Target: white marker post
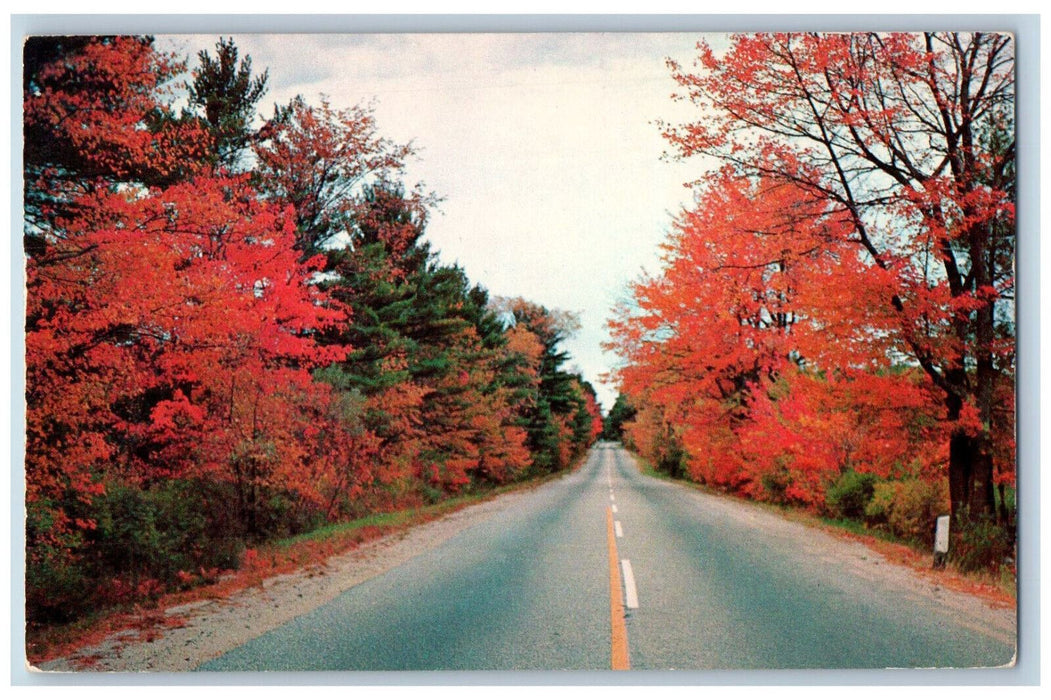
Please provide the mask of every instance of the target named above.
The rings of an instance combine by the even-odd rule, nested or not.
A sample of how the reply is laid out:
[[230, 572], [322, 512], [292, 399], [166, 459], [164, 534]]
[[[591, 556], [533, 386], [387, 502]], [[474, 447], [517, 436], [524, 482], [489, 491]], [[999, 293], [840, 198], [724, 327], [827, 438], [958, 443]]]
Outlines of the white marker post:
[[934, 568], [942, 568], [945, 566], [949, 545], [950, 515], [942, 515], [937, 517], [936, 522], [936, 526], [934, 548], [934, 557], [933, 564]]

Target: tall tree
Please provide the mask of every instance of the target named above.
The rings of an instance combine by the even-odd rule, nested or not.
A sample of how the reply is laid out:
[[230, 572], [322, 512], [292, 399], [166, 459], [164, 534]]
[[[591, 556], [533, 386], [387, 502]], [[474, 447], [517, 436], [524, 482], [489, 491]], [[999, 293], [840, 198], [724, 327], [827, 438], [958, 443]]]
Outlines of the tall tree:
[[919, 387], [915, 374], [895, 365], [885, 329], [889, 314], [877, 303], [884, 287], [869, 276], [845, 228], [800, 188], [763, 179], [752, 183], [728, 169], [700, 190], [696, 208], [682, 214], [667, 241], [661, 275], [634, 285], [634, 303], [611, 322], [615, 347], [628, 362], [618, 373], [622, 388], [640, 410], [627, 427], [628, 440], [664, 470], [760, 498], [823, 506], [824, 486], [846, 471], [868, 471], [887, 477], [894, 464], [916, 464], [924, 476], [931, 476], [929, 432], [913, 429], [932, 417], [928, 394]]
[[605, 419], [603, 428], [602, 439], [622, 441], [625, 423], [633, 419], [637, 410], [632, 406], [630, 398], [625, 393], [619, 393]]
[[[300, 96], [285, 107], [279, 108], [265, 128], [267, 137], [255, 144], [259, 177], [265, 182], [271, 198], [294, 206], [297, 228], [297, 246], [307, 258], [347, 239], [358, 217], [358, 209], [366, 185], [397, 181], [406, 161], [415, 151], [411, 144], [399, 144], [379, 135], [373, 109], [361, 106], [340, 110], [333, 108], [323, 96], [318, 106], [308, 105]], [[432, 201], [417, 191], [413, 196], [418, 202]]]
[[566, 311], [553, 310], [521, 298], [497, 298], [493, 300], [493, 308], [506, 318], [512, 326], [524, 328], [540, 344], [541, 352], [537, 369], [534, 395], [528, 405], [524, 418], [535, 467], [542, 472], [555, 471], [569, 466], [573, 440], [571, 422], [582, 396], [576, 383], [577, 378], [564, 368], [569, 356], [561, 344], [579, 328], [579, 321], [575, 315]]
[[306, 283], [320, 261], [299, 262], [292, 218], [260, 198], [244, 176], [226, 176], [192, 166], [207, 152], [208, 134], [192, 125], [166, 119], [154, 130], [156, 116], [173, 114], [161, 84], [171, 65], [146, 40], [114, 37], [41, 52], [25, 97], [27, 132], [43, 143], [51, 132], [55, 154], [27, 145], [26, 170], [41, 175], [27, 180], [27, 201], [38, 203], [40, 216], [27, 222], [29, 234], [40, 241], [26, 258], [26, 456], [27, 570], [32, 606], [63, 606], [70, 592], [50, 590], [80, 562], [82, 574], [121, 546], [98, 529], [109, 493], [141, 494], [176, 483], [219, 485], [232, 491], [242, 525], [224, 535], [260, 534], [262, 505], [276, 493], [319, 504], [332, 478], [317, 468], [325, 462], [306, 420], [312, 409], [324, 413], [330, 395], [311, 381], [309, 368], [340, 358], [341, 347], [320, 347], [313, 341], [318, 330], [343, 318], [339, 307]]
[[471, 286], [461, 268], [441, 264], [422, 238], [427, 212], [416, 198], [406, 197], [400, 186], [382, 183], [365, 187], [347, 233], [348, 243], [328, 251], [328, 274], [320, 285], [329, 295], [350, 307], [352, 320], [332, 333], [330, 339], [354, 347], [347, 360], [324, 374], [337, 373], [345, 387], [366, 396], [366, 423], [383, 441], [385, 456], [402, 465], [404, 478], [415, 478], [443, 490], [457, 490], [477, 479], [501, 483], [525, 472], [529, 458], [510, 403], [513, 390], [503, 385], [506, 340], [501, 323], [487, 307], [488, 295], [482, 288]]
[[[561, 466], [583, 444], [598, 412], [589, 386], [560, 368], [566, 358], [542, 313], [528, 326], [506, 328], [482, 287], [471, 284], [459, 266], [441, 264], [423, 237], [430, 197], [417, 189], [407, 194], [396, 178], [411, 149], [379, 137], [369, 109], [311, 108], [298, 99], [257, 135], [250, 128], [251, 113], [265, 86], [230, 40], [220, 40], [215, 58], [202, 51], [190, 101], [204, 116], [173, 109], [184, 68], [145, 37], [50, 37], [27, 41], [24, 95], [26, 246], [26, 508], [27, 602], [30, 619], [74, 617], [92, 604], [124, 603], [238, 565], [238, 545], [479, 485], [502, 483], [527, 475], [532, 462], [524, 416], [543, 393], [555, 439], [548, 461]], [[250, 143], [259, 167], [245, 173], [243, 151]]]
[[183, 65], [154, 50], [151, 37], [29, 37], [24, 44], [23, 95], [24, 232], [27, 253], [38, 258], [61, 232], [55, 224], [55, 218], [75, 214], [78, 198], [98, 190], [120, 185], [145, 187], [168, 184], [190, 175], [207, 151], [199, 127], [180, 120], [163, 100], [174, 88]]
[[249, 147], [254, 134], [251, 123], [258, 103], [267, 90], [268, 70], [253, 78], [251, 58], [246, 56], [239, 61], [239, 51], [232, 38], [226, 39], [220, 38], [215, 47], [215, 58], [205, 49], [198, 53], [199, 64], [194, 73], [193, 81], [189, 89], [190, 104], [201, 110], [212, 140], [213, 159], [216, 165], [231, 171], [236, 170], [242, 155]]
[[1011, 116], [1014, 96], [1014, 53], [1010, 36], [992, 33], [863, 34], [740, 34], [722, 56], [701, 42], [695, 71], [670, 63], [685, 98], [698, 106], [699, 120], [682, 126], [664, 125], [665, 135], [679, 156], [710, 155], [746, 176], [761, 176], [798, 187], [816, 202], [826, 202], [867, 265], [863, 274], [883, 285], [878, 302], [894, 321], [879, 329], [893, 341], [891, 352], [915, 364], [941, 393], [946, 419], [950, 425], [948, 473], [954, 515], [976, 517], [993, 511], [994, 447], [992, 428], [1009, 405], [995, 398], [1012, 382], [1014, 337], [1002, 319], [1013, 315], [1013, 210], [1014, 145]]

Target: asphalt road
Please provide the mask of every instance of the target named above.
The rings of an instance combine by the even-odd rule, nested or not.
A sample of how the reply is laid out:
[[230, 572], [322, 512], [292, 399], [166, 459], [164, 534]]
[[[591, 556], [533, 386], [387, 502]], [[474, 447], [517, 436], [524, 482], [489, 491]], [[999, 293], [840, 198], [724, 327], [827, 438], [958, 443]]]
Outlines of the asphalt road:
[[980, 615], [920, 588], [910, 576], [879, 574], [855, 544], [846, 544], [753, 506], [640, 474], [628, 453], [613, 445], [598, 444], [581, 469], [540, 488], [489, 519], [395, 569], [352, 588], [334, 600], [200, 667], [203, 671], [450, 670], [599, 670], [628, 665], [633, 669], [747, 669], [993, 667], [1009, 663], [1014, 655], [1014, 628], [999, 616]]

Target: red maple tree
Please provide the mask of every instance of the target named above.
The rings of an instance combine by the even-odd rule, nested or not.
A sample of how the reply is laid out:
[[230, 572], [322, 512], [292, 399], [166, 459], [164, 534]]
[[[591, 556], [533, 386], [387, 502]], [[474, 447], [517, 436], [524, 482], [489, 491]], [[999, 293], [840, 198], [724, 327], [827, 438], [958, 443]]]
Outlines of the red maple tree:
[[[770, 317], [762, 331], [779, 327], [798, 339], [794, 350], [821, 369], [847, 371], [868, 361], [878, 366], [891, 362], [917, 368], [939, 405], [947, 435], [946, 467], [954, 515], [975, 518], [994, 512], [994, 484], [1013, 475], [1012, 441], [1014, 356], [1013, 281], [1014, 219], [1013, 48], [1010, 36], [992, 33], [858, 34], [737, 34], [726, 51], [718, 53], [702, 42], [694, 69], [670, 63], [684, 99], [698, 106], [698, 120], [682, 125], [663, 124], [664, 132], [679, 157], [712, 156], [738, 178], [748, 178], [763, 190], [759, 209], [768, 211], [767, 193], [791, 187], [797, 208], [783, 213], [800, 220], [793, 240], [812, 247], [812, 264], [791, 290], [813, 315], [808, 323], [780, 324], [782, 310], [771, 304], [784, 291], [764, 284], [751, 301], [734, 310], [729, 333], [752, 351], [761, 349], [771, 333], [756, 338], [756, 323], [742, 320], [760, 306]], [[808, 278], [819, 294], [803, 299]], [[764, 360], [757, 356], [752, 371], [765, 371]], [[769, 264], [769, 259], [744, 260], [740, 265]], [[821, 269], [818, 256], [837, 263]], [[789, 266], [780, 277], [788, 281], [793, 273]]]

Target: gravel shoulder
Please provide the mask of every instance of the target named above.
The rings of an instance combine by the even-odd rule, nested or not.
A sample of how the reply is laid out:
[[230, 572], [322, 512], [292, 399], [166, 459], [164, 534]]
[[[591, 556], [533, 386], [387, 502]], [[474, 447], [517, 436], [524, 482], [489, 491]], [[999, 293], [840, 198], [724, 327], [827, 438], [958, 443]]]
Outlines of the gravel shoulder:
[[[431, 522], [362, 545], [349, 552], [291, 574], [276, 576], [224, 599], [199, 601], [166, 609], [155, 614], [158, 619], [177, 619], [180, 624], [172, 628], [160, 625], [116, 633], [99, 644], [83, 648], [72, 655], [27, 668], [31, 672], [54, 673], [85, 672], [186, 672], [331, 600], [352, 587], [380, 575], [433, 548], [535, 493], [531, 489], [509, 493], [455, 512]], [[959, 618], [1007, 640], [1016, 639], [1016, 610], [942, 586], [934, 577], [922, 576], [907, 566], [900, 565], [858, 542], [809, 528], [808, 547], [818, 548], [829, 566], [856, 571], [877, 586], [886, 584], [911, 591], [957, 611]], [[735, 499], [711, 496], [710, 506], [727, 509], [734, 517], [757, 521], [766, 531], [795, 530], [804, 526]]]
[[30, 672], [65, 672], [88, 671], [117, 672], [190, 672], [202, 664], [333, 599], [346, 590], [398, 566], [421, 553], [434, 548], [466, 529], [482, 522], [531, 494], [530, 489], [507, 494], [467, 507], [431, 522], [366, 543], [344, 554], [329, 558], [326, 562], [265, 580], [261, 585], [243, 590], [225, 599], [200, 601], [168, 608], [155, 616], [159, 619], [172, 617], [181, 621], [178, 627], [127, 630], [114, 634], [99, 644], [82, 648], [72, 655], [27, 667]]
[[918, 570], [890, 559], [879, 551], [845, 532], [795, 521], [758, 504], [719, 495], [696, 492], [695, 497], [702, 501], [705, 508], [722, 511], [725, 518], [739, 522], [785, 547], [804, 553], [810, 560], [821, 563], [818, 569], [839, 580], [856, 580], [873, 590], [896, 590], [904, 592], [907, 597], [949, 611], [956, 623], [998, 639], [1005, 644], [1017, 646], [1017, 611], [1015, 606], [960, 590], [952, 585], [956, 576], [929, 568]]

